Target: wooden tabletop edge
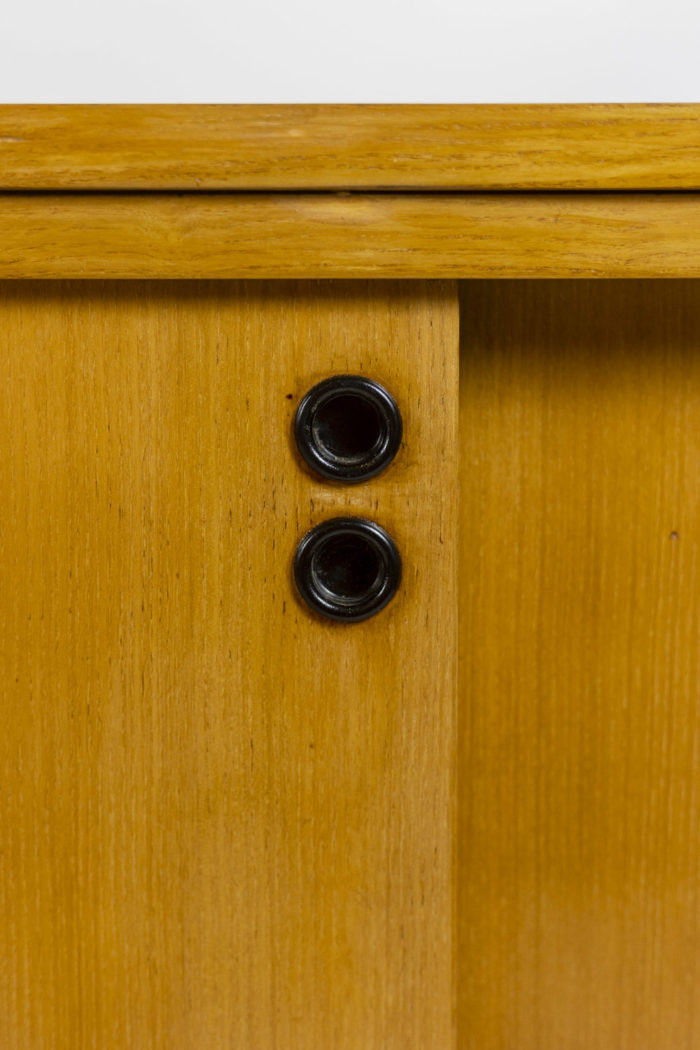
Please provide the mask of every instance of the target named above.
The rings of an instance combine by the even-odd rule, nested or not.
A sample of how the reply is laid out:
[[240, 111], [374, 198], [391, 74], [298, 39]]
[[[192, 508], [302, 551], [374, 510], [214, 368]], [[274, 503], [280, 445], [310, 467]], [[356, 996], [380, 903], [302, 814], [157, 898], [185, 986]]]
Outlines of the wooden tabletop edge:
[[700, 190], [700, 103], [679, 104], [529, 105], [8, 105], [0, 106], [0, 191], [262, 191], [370, 191], [391, 192], [617, 190]]

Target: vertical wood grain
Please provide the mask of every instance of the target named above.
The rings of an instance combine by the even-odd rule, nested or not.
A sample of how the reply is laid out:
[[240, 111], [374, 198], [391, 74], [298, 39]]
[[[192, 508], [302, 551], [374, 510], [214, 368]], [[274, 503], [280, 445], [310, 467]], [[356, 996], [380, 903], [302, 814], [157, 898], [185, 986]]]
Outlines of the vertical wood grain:
[[472, 1050], [699, 1050], [700, 1031], [700, 282], [475, 282], [462, 285], [461, 454], [461, 686], [459, 880], [459, 1046]]
[[[3, 1050], [225, 1050], [444, 1050], [453, 1038], [452, 764], [455, 645], [457, 298], [452, 284], [79, 283], [0, 285], [0, 617], [2, 704], [0, 747], [0, 1044]], [[386, 475], [352, 489], [318, 482], [303, 470], [292, 447], [289, 427], [297, 400], [314, 381], [336, 371], [362, 371], [386, 383], [404, 410], [405, 445]], [[398, 597], [378, 618], [350, 627], [316, 620], [295, 600], [289, 572], [295, 543], [308, 527], [340, 511], [372, 516], [393, 533], [404, 556], [404, 581]]]

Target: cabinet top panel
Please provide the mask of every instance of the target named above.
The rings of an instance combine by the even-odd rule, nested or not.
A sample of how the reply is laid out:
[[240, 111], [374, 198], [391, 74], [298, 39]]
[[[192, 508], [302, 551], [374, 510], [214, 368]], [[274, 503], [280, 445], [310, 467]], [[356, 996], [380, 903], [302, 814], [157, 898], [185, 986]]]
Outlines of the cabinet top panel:
[[700, 190], [700, 104], [610, 105], [0, 105], [0, 190], [153, 191], [420, 190]]

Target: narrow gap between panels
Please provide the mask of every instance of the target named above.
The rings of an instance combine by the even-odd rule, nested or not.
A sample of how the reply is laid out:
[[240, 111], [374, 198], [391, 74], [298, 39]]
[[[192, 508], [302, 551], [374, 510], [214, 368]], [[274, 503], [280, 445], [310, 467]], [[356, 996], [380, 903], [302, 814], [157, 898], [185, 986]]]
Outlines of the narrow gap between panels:
[[599, 188], [567, 188], [557, 187], [548, 189], [464, 187], [460, 188], [385, 187], [347, 188], [306, 188], [212, 189], [208, 188], [192, 189], [153, 188], [135, 189], [68, 189], [64, 188], [48, 189], [0, 188], [0, 197], [122, 197], [165, 196], [181, 198], [203, 196], [252, 197], [275, 196], [318, 196], [351, 198], [365, 196], [445, 197], [450, 196], [520, 196], [524, 197], [579, 196], [642, 196], [695, 195], [700, 193], [700, 183], [697, 188]]

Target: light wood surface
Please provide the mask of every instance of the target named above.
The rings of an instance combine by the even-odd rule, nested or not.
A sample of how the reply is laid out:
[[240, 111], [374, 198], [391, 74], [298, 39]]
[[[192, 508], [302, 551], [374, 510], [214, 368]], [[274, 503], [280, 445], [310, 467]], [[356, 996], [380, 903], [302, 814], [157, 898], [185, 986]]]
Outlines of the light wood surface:
[[700, 1039], [700, 282], [467, 282], [462, 287], [461, 450], [461, 697], [459, 881], [460, 1050], [699, 1050]]
[[523, 277], [665, 277], [700, 276], [700, 196], [695, 194], [447, 195], [210, 195], [5, 195], [0, 197], [0, 277], [13, 278], [266, 278], [373, 277], [388, 278]]
[[[0, 743], [0, 1041], [1, 1050], [224, 1050], [444, 1050], [453, 1040], [453, 727], [456, 639], [456, 508], [457, 296], [453, 284], [18, 283], [0, 286], [0, 447], [0, 677], [4, 686]], [[302, 470], [293, 453], [290, 428], [294, 405], [309, 385], [330, 373], [350, 370], [375, 376], [396, 395], [404, 415], [405, 445], [384, 476], [352, 488], [317, 482]], [[313, 618], [294, 597], [289, 571], [295, 544], [308, 527], [339, 512], [372, 516], [392, 532], [404, 556], [404, 582], [394, 602], [374, 620], [348, 627]]]
[[536, 189], [700, 189], [700, 107], [696, 105], [615, 105], [288, 105], [0, 106], [0, 189], [149, 190], [255, 189]]

